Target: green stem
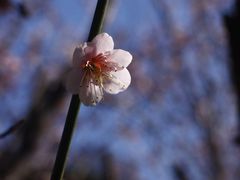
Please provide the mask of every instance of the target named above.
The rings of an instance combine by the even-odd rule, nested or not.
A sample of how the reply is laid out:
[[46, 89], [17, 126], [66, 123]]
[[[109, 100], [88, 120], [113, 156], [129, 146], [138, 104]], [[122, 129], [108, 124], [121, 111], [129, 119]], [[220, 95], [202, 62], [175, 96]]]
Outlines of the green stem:
[[[51, 176], [51, 180], [62, 180], [64, 172], [66, 162], [73, 134], [76, 124], [77, 117], [80, 106], [80, 101], [78, 95], [73, 95], [71, 99], [71, 100], [63, 132], [59, 146]], [[88, 41], [91, 41], [97, 34], [101, 32], [102, 27], [104, 18], [108, 4], [108, 0], [98, 0], [93, 20], [88, 38]]]
[[88, 41], [91, 41], [95, 36], [101, 32], [103, 24], [105, 14], [106, 14], [108, 4], [109, 0], [98, 0], [98, 1], [95, 12], [93, 19], [93, 20], [90, 31], [88, 38], [87, 42]]
[[59, 146], [55, 162], [54, 167], [52, 173], [51, 180], [58, 180], [62, 179], [64, 172], [64, 170], [68, 153], [72, 137], [74, 129], [76, 122], [77, 116], [79, 109], [80, 105], [80, 101], [78, 97], [78, 95], [73, 95], [70, 104], [69, 109], [66, 120], [62, 136]]

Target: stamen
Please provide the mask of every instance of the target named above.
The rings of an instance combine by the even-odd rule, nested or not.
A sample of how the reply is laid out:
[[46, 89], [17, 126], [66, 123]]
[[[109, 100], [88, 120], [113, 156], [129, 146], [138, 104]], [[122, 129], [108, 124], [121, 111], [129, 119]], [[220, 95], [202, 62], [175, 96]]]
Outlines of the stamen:
[[[89, 73], [89, 72], [88, 70], [88, 75], [86, 77], [86, 82], [88, 83], [86, 87], [87, 88], [91, 87], [90, 86], [91, 81], [91, 77]], [[90, 70], [90, 72], [91, 72], [91, 71]]]
[[84, 86], [83, 85], [83, 82], [86, 76], [87, 72], [88, 71], [84, 71], [84, 73], [81, 79], [80, 83], [80, 87]]

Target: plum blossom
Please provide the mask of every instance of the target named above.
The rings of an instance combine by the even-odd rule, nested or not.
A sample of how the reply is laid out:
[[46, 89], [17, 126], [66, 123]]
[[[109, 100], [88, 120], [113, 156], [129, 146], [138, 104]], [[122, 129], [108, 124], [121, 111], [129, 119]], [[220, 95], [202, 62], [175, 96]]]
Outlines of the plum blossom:
[[73, 66], [67, 77], [66, 87], [68, 91], [74, 94], [78, 94], [81, 101], [84, 105], [91, 106], [95, 105], [101, 101], [103, 97], [103, 91], [112, 94], [116, 94], [125, 90], [129, 87], [131, 81], [131, 77], [129, 71], [125, 68], [132, 62], [132, 55], [128, 52], [124, 50], [120, 49], [114, 49], [114, 43], [112, 37], [106, 33], [98, 34], [91, 42], [86, 42], [75, 48], [73, 55]]

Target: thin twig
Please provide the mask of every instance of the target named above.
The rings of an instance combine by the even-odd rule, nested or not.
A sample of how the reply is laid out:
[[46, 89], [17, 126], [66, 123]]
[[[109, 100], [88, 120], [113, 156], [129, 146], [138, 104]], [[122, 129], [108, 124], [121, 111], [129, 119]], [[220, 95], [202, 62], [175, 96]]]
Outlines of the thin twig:
[[4, 138], [9, 135], [16, 131], [18, 128], [19, 130], [19, 126], [20, 127], [23, 125], [24, 121], [25, 120], [21, 120], [19, 121], [14, 124], [4, 132], [0, 134], [0, 139]]

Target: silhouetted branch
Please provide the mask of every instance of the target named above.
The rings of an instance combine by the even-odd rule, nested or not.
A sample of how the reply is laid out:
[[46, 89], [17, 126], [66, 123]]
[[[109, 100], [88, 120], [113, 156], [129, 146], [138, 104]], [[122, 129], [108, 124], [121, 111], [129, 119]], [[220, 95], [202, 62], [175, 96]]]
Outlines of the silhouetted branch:
[[9, 135], [13, 133], [23, 125], [24, 121], [25, 120], [21, 120], [19, 121], [14, 124], [4, 132], [0, 134], [0, 139], [4, 138]]
[[[42, 85], [40, 91], [35, 93], [38, 97], [32, 104], [31, 108], [29, 112], [25, 118], [23, 127], [19, 133], [18, 137], [20, 142], [20, 147], [14, 153], [8, 150], [1, 152], [0, 161], [2, 162], [0, 165], [0, 179], [4, 179], [11, 171], [20, 165], [23, 160], [33, 152], [37, 150], [35, 150], [39, 137], [43, 130], [43, 125], [47, 122], [43, 120], [45, 120], [46, 115], [53, 111], [58, 107], [57, 105], [61, 99], [65, 96], [65, 90], [62, 83], [62, 79], [60, 75], [60, 78], [51, 83], [46, 85]], [[40, 76], [42, 76], [39, 72]]]
[[[237, 102], [238, 116], [239, 118], [240, 117], [240, 50], [239, 51], [240, 43], [240, 1], [236, 1], [235, 7], [235, 11], [232, 14], [224, 16], [224, 21], [226, 28], [228, 36], [229, 44], [229, 48], [231, 60], [230, 66], [231, 70], [232, 82], [234, 86], [236, 92], [237, 98]], [[238, 126], [239, 131], [237, 136], [234, 141], [236, 144], [240, 144], [240, 118], [239, 119]]]
[[188, 179], [186, 175], [186, 173], [184, 169], [184, 167], [182, 167], [179, 165], [175, 164], [174, 166], [173, 164], [173, 169], [174, 173], [176, 176], [177, 180], [187, 180]]

